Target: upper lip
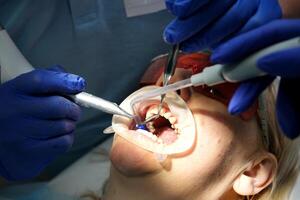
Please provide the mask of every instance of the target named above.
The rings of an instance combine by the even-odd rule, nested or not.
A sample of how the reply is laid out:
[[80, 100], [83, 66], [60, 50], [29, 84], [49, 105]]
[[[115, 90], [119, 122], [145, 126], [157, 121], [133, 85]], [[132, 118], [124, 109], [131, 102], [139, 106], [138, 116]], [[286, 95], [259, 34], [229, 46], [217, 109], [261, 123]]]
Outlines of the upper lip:
[[135, 115], [136, 114], [140, 116], [142, 120], [145, 120], [146, 116], [146, 115], [148, 111], [151, 106], [156, 105], [158, 106], [160, 102], [161, 101], [155, 100], [147, 100], [149, 101], [145, 101], [139, 104], [134, 110], [135, 113], [136, 111]]

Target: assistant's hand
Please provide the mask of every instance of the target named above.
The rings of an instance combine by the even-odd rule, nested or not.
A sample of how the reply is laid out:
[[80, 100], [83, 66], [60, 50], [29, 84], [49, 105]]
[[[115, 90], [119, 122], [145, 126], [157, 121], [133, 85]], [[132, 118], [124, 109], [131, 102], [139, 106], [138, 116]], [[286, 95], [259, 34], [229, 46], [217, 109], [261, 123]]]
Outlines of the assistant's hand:
[[38, 174], [47, 164], [70, 148], [73, 142], [73, 132], [75, 128], [75, 124], [79, 117], [81, 112], [80, 107], [63, 96], [69, 94], [74, 94], [83, 90], [85, 86], [85, 80], [78, 76], [62, 72], [57, 65], [48, 70], [39, 69], [19, 76], [12, 80], [7, 82], [0, 86], [0, 175], [9, 180], [19, 180], [32, 178]]
[[164, 37], [167, 42], [173, 44], [182, 42], [181, 50], [189, 52], [193, 52], [213, 47], [237, 34], [245, 32], [262, 25], [272, 20], [281, 18], [282, 12], [277, 0], [166, 0], [167, 8], [177, 17], [165, 28]]
[[[285, 134], [290, 138], [296, 138], [300, 133], [300, 96], [297, 88], [300, 86], [300, 47], [299, 47], [273, 53], [259, 59], [257, 64], [260, 69], [268, 73], [271, 76], [256, 79], [244, 83], [238, 88], [229, 105], [229, 112], [233, 114], [238, 114], [246, 110], [255, 100], [262, 91], [274, 80], [275, 76], [280, 76], [281, 78], [277, 99], [276, 107], [277, 111], [276, 111], [279, 123]], [[300, 36], [300, 20], [277, 20], [247, 33], [241, 35], [229, 41], [215, 49], [212, 56], [212, 61], [215, 63], [232, 63], [240, 60], [252, 53], [270, 45], [292, 38]]]

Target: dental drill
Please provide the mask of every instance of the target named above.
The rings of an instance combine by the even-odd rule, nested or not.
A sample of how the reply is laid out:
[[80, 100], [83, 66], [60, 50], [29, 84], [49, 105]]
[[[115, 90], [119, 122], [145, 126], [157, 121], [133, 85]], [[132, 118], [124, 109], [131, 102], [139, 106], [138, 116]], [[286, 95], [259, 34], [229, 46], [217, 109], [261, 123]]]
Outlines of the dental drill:
[[273, 45], [259, 51], [251, 55], [245, 59], [240, 62], [235, 63], [226, 65], [218, 64], [206, 68], [201, 72], [190, 77], [190, 78], [182, 80], [154, 90], [137, 97], [133, 100], [133, 104], [140, 101], [164, 94], [168, 92], [174, 91], [188, 87], [204, 85], [211, 86], [227, 82], [233, 82], [231, 83], [241, 82], [250, 79], [267, 75], [266, 73], [257, 68], [257, 60], [268, 54], [287, 49], [300, 46], [300, 37], [296, 37]]
[[[24, 73], [30, 72], [35, 69], [31, 65], [25, 58], [16, 46], [4, 28], [0, 24], [0, 61], [1, 83], [8, 81]], [[137, 116], [134, 116], [124, 110], [115, 103], [106, 100], [85, 92], [80, 93], [75, 95], [68, 96], [75, 101], [74, 102], [80, 105], [85, 107], [89, 107], [97, 109], [107, 113], [119, 115], [133, 119]]]

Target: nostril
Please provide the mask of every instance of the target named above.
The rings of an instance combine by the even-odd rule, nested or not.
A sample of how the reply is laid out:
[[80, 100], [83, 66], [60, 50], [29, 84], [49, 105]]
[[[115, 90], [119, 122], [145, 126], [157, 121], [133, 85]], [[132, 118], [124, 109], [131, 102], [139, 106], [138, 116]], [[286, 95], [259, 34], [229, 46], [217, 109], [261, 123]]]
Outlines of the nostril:
[[192, 94], [192, 88], [184, 88], [186, 89], [182, 89], [178, 92], [181, 92], [179, 94], [182, 99], [186, 102], [189, 100]]

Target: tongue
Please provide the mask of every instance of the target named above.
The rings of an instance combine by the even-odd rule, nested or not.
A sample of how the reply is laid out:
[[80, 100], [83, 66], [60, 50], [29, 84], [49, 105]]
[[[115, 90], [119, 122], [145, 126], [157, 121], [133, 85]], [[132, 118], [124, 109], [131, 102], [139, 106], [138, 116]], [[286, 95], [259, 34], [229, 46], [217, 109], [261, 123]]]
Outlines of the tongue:
[[173, 143], [177, 139], [177, 135], [173, 129], [168, 127], [164, 127], [156, 129], [155, 134], [156, 135], [163, 141], [163, 143], [168, 145], [169, 144]]

